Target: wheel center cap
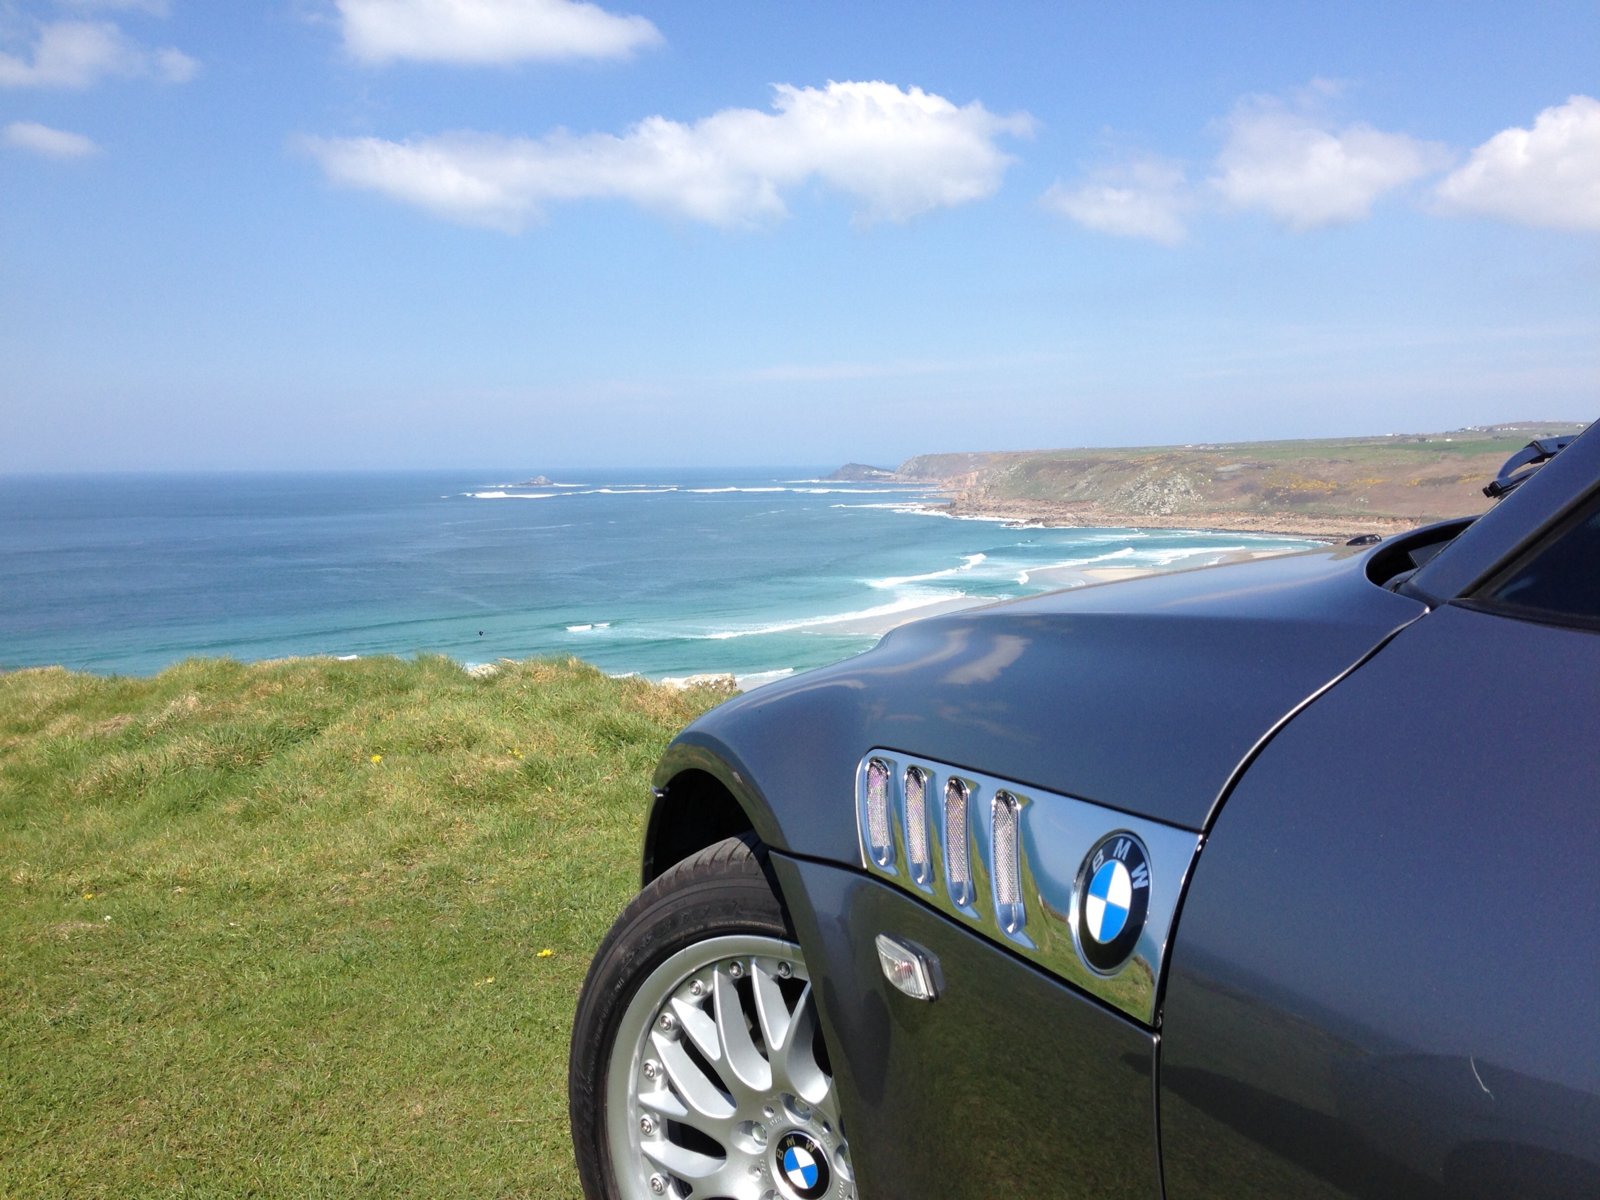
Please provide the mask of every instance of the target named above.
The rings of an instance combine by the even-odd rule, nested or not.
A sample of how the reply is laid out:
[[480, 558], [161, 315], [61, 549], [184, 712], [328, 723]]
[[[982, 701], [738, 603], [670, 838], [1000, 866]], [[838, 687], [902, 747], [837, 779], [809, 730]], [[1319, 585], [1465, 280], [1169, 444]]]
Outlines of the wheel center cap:
[[799, 1200], [816, 1200], [828, 1191], [831, 1181], [830, 1171], [825, 1154], [818, 1142], [800, 1130], [792, 1130], [779, 1139], [774, 1150], [776, 1174]]

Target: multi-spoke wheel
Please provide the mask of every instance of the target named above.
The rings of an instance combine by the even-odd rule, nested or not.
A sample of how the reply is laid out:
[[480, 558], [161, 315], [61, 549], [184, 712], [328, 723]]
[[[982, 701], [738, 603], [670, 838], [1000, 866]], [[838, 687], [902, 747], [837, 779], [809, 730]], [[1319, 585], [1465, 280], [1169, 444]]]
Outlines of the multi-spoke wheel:
[[807, 969], [759, 862], [746, 841], [731, 838], [679, 864], [652, 884], [624, 911], [597, 953], [579, 1003], [571, 1054], [569, 1093], [575, 1150], [586, 1193], [595, 1200], [712, 1200], [855, 1200], [855, 1187]]

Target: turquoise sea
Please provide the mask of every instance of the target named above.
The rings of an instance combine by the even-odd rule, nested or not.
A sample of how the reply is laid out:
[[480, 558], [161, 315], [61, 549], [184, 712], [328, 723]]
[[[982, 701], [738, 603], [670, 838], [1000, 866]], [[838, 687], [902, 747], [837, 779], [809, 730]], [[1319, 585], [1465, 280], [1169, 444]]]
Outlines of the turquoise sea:
[[473, 471], [328, 474], [199, 474], [6, 477], [0, 480], [0, 669], [53, 664], [102, 673], [149, 674], [185, 657], [223, 655], [252, 660], [294, 655], [446, 654], [468, 665], [508, 657], [577, 655], [612, 673], [667, 678], [705, 672], [732, 672], [749, 682], [833, 661], [869, 647], [890, 623], [949, 605], [1016, 596], [1084, 582], [1078, 571], [1106, 565], [1168, 569], [1202, 565], [1234, 552], [1309, 546], [1299, 539], [1159, 531], [1027, 528], [930, 514], [924, 506], [935, 497], [912, 487], [822, 481], [817, 468], [554, 472], [549, 486], [515, 486], [527, 472]]

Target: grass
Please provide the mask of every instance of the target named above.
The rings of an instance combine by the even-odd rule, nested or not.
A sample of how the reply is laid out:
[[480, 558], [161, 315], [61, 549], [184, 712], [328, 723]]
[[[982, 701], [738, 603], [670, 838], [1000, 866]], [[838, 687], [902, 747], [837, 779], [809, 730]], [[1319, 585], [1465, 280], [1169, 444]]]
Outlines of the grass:
[[591, 951], [636, 885], [638, 842], [650, 769], [669, 736], [717, 698], [609, 678], [579, 663], [527, 662], [475, 679], [444, 659], [184, 663], [148, 679], [91, 677], [55, 669], [0, 673], [0, 1197], [578, 1197], [565, 1116], [565, 1060], [571, 1013]]
[[949, 486], [984, 504], [1025, 503], [1072, 506], [1073, 518], [1112, 524], [1138, 524], [1151, 517], [1226, 521], [1231, 516], [1256, 522], [1313, 519], [1336, 531], [1343, 522], [1377, 520], [1410, 524], [1483, 511], [1488, 502], [1481, 490], [1508, 457], [1534, 437], [1574, 433], [1580, 426], [1553, 422], [1425, 435], [1044, 451], [987, 455], [974, 465], [971, 456], [941, 456], [916, 462], [929, 471], [943, 463], [962, 472]]

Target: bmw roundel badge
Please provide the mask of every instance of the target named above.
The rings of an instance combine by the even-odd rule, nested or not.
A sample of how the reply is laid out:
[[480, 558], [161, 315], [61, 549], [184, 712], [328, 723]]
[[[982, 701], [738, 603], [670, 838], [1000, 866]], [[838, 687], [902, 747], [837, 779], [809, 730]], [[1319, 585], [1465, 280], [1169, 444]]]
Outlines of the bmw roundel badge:
[[825, 1153], [818, 1143], [806, 1134], [797, 1130], [792, 1130], [779, 1139], [775, 1147], [775, 1164], [778, 1177], [786, 1184], [789, 1192], [802, 1200], [812, 1200], [825, 1194], [830, 1186], [830, 1173]]
[[1116, 832], [1101, 839], [1087, 855], [1078, 875], [1076, 918], [1079, 952], [1087, 965], [1100, 974], [1112, 974], [1131, 956], [1146, 922], [1149, 901], [1150, 873], [1147, 853], [1142, 843], [1129, 832]]

